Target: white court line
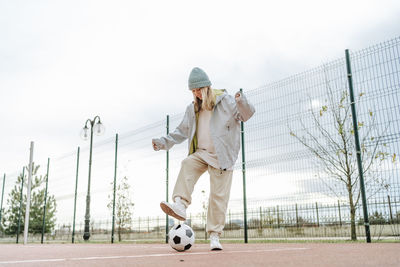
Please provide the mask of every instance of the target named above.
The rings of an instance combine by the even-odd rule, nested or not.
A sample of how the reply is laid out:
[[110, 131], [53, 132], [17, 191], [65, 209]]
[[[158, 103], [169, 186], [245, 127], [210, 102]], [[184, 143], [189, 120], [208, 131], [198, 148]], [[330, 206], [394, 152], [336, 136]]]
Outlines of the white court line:
[[[138, 246], [134, 244], [122, 244], [123, 249], [124, 248], [143, 248], [160, 249], [164, 249], [169, 246], [167, 244], [163, 246], [144, 246], [142, 245]], [[44, 244], [30, 245], [26, 245], [20, 244], [22, 245], [17, 245], [17, 246], [25, 248], [42, 248], [44, 247], [49, 248], [53, 248], [61, 246], [58, 244]], [[99, 246], [95, 245], [90, 245], [82, 244], [83, 249], [84, 248], [94, 248], [98, 249], [99, 247]], [[63, 243], [62, 248], [75, 248], [80, 245], [64, 245]], [[112, 245], [106, 244], [108, 245], [104, 245], [104, 249], [107, 246], [111, 248], [121, 248], [117, 246], [119, 245]], [[10, 246], [15, 247], [15, 245], [8, 245]], [[99, 248], [103, 248], [103, 246], [102, 246]]]
[[31, 263], [44, 262], [67, 261], [71, 261], [94, 260], [118, 259], [132, 258], [136, 258], [157, 257], [183, 256], [198, 255], [210, 255], [223, 254], [244, 253], [248, 253], [271, 252], [283, 251], [300, 250], [306, 250], [310, 248], [279, 248], [277, 249], [255, 250], [229, 251], [222, 251], [218, 252], [216, 251], [210, 252], [212, 251], [204, 252], [197, 252], [189, 253], [191, 252], [181, 253], [155, 254], [134, 255], [122, 256], [107, 256], [89, 257], [71, 258], [49, 259], [26, 260], [12, 261], [0, 261], [0, 264], [8, 264]]

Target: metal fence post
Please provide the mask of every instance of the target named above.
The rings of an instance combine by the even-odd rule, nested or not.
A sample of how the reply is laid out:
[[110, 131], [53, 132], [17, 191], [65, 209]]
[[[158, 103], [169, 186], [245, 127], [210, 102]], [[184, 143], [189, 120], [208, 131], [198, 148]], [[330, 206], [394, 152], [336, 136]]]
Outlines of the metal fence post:
[[317, 202], [315, 203], [316, 209], [317, 223], [318, 228], [320, 226], [319, 217], [318, 206]]
[[20, 226], [22, 206], [23, 198], [23, 193], [24, 177], [24, 173], [25, 167], [23, 167], [21, 186], [20, 195], [20, 206], [18, 212], [18, 224], [16, 236], [16, 243], [18, 244], [19, 242]]
[[296, 218], [296, 226], [298, 229], [299, 225], [299, 221], [298, 212], [298, 206], [296, 202], [295, 206]]
[[117, 162], [117, 158], [118, 140], [118, 134], [116, 134], [115, 145], [115, 157], [114, 174], [113, 193], [113, 203], [112, 222], [112, 228], [111, 239], [111, 243], [114, 243], [114, 239], [115, 215], [115, 209], [116, 191], [116, 180]]
[[277, 227], [280, 228], [280, 223], [279, 208], [279, 204], [276, 209], [277, 213]]
[[1, 225], [2, 212], [3, 202], [4, 190], [6, 175], [5, 173], [3, 178], [2, 193], [1, 201], [0, 210], [0, 223]]
[[[242, 162], [242, 166], [243, 186], [243, 196], [244, 216], [244, 242], [248, 244], [248, 235], [247, 216], [247, 207], [246, 188], [246, 168], [245, 153], [245, 149], [244, 128], [244, 124], [241, 120], [241, 136]], [[243, 92], [242, 88], [240, 88], [240, 92], [242, 93]]]
[[207, 240], [207, 229], [206, 216], [204, 210], [202, 214], [203, 214], [202, 218], [203, 216], [204, 231], [204, 240]]
[[46, 210], [47, 198], [48, 184], [49, 166], [50, 162], [50, 158], [48, 158], [47, 168], [46, 181], [45, 197], [44, 199], [43, 214], [42, 231], [41, 240], [41, 244], [43, 244], [44, 235], [45, 231], [45, 224]]
[[390, 223], [393, 223], [393, 217], [391, 203], [390, 197], [391, 196], [387, 195], [389, 209], [390, 219]]
[[[168, 189], [169, 181], [168, 183], [169, 177], [169, 152], [167, 149], [166, 154], [166, 200], [168, 203], [168, 196], [169, 194]], [[168, 243], [168, 237], [169, 223], [169, 219], [167, 213], [166, 215], [166, 237], [165, 242]], [[169, 133], [169, 115], [167, 115], [166, 128], [166, 132], [168, 136]]]
[[75, 191], [74, 202], [74, 206], [73, 223], [72, 239], [72, 243], [74, 243], [75, 230], [75, 226], [76, 210], [77, 191], [78, 179], [79, 167], [79, 163], [80, 147], [78, 147], [77, 154], [77, 159], [76, 176]]
[[229, 220], [230, 230], [232, 230], [232, 220], [231, 215], [231, 211], [229, 208], [228, 217], [229, 215]]
[[157, 237], [160, 232], [160, 227], [159, 220], [159, 216], [157, 216]]
[[340, 206], [340, 202], [338, 199], [338, 205], [339, 219], [339, 225], [342, 226], [341, 213]]
[[366, 236], [366, 240], [369, 244], [371, 241], [369, 222], [367, 205], [364, 180], [363, 174], [363, 170], [361, 158], [361, 152], [358, 131], [358, 127], [354, 96], [353, 89], [353, 84], [351, 66], [349, 51], [347, 48], [345, 51], [346, 60], [347, 74], [350, 94], [351, 108], [353, 125], [355, 142], [357, 162], [360, 181], [360, 186], [363, 208], [364, 221]]

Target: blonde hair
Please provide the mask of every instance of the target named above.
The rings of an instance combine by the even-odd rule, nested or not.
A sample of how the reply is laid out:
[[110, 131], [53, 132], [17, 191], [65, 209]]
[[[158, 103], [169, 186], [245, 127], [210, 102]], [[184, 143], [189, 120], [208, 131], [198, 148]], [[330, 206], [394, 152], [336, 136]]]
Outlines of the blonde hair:
[[206, 86], [208, 87], [202, 87], [201, 90], [202, 96], [202, 100], [198, 98], [194, 95], [194, 101], [195, 111], [198, 112], [202, 109], [207, 110], [211, 110], [214, 108], [215, 104], [215, 95], [213, 91], [210, 86]]

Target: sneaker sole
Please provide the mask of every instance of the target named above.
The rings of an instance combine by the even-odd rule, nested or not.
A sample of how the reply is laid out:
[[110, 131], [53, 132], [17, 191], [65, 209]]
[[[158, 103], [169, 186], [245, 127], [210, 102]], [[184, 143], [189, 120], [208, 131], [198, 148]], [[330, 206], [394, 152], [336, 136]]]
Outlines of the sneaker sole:
[[160, 206], [161, 208], [166, 214], [171, 216], [181, 221], [185, 221], [187, 219], [183, 217], [182, 217], [177, 214], [167, 205], [163, 203], [160, 203]]
[[212, 248], [211, 251], [218, 251], [222, 250], [222, 248]]

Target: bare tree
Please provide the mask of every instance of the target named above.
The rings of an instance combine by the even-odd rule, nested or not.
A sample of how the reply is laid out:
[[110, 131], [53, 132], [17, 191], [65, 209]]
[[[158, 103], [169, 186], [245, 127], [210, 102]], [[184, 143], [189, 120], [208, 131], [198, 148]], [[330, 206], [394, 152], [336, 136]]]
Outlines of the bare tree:
[[[131, 225], [132, 221], [132, 209], [134, 205], [131, 199], [130, 194], [130, 186], [128, 180], [126, 176], [119, 180], [116, 189], [115, 211], [115, 215], [117, 227], [118, 239], [120, 242], [122, 239], [122, 232], [125, 231], [130, 230]], [[110, 201], [107, 206], [112, 212], [113, 206], [113, 196], [112, 194], [108, 196]], [[111, 184], [113, 189], [113, 181]]]
[[[351, 108], [347, 91], [346, 90], [333, 92], [329, 85], [327, 81], [327, 98], [322, 105], [317, 100], [313, 101], [309, 96], [310, 107], [309, 112], [310, 116], [306, 118], [301, 116], [295, 123], [299, 123], [300, 129], [295, 132], [289, 125], [290, 135], [294, 137], [312, 153], [315, 157], [315, 161], [320, 172], [318, 176], [321, 180], [330, 190], [335, 195], [339, 198], [346, 199], [350, 208], [351, 228], [351, 239], [356, 241], [356, 210], [358, 206], [360, 198], [359, 173], [358, 172], [355, 148], [354, 130], [352, 122]], [[368, 198], [374, 195], [381, 190], [390, 186], [381, 176], [379, 172], [377, 171], [384, 161], [391, 158], [392, 162], [395, 162], [396, 154], [390, 155], [385, 150], [386, 144], [381, 140], [387, 130], [387, 126], [378, 125], [374, 114], [370, 109], [368, 112], [357, 125], [360, 135], [360, 139], [363, 173]], [[362, 93], [358, 95], [358, 101], [365, 95]], [[309, 120], [307, 126], [304, 120]]]

